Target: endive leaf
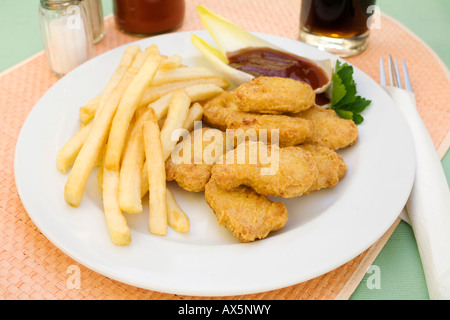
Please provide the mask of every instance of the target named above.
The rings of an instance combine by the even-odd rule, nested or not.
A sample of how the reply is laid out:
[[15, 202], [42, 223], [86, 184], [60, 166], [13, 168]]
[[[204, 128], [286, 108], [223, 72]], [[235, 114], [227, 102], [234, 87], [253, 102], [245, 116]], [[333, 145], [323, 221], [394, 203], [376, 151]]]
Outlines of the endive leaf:
[[[238, 26], [229, 20], [211, 11], [202, 5], [198, 5], [196, 9], [204, 26], [216, 44], [218, 49], [212, 46], [200, 38], [193, 35], [191, 41], [219, 72], [229, 79], [228, 80], [236, 85], [251, 81], [254, 77], [249, 74], [233, 68], [229, 66], [229, 62], [227, 54], [246, 48], [269, 48], [284, 52], [284, 50], [271, 43], [264, 40], [258, 37]], [[327, 76], [328, 82], [321, 87], [315, 89], [316, 94], [326, 92], [330, 87], [334, 63], [330, 59], [322, 60], [312, 60], [302, 57], [321, 68]]]
[[234, 85], [239, 85], [246, 82], [250, 82], [253, 78], [253, 76], [228, 66], [228, 59], [218, 49], [211, 46], [207, 42], [195, 35], [191, 33], [191, 41], [194, 45], [203, 55], [210, 63], [214, 65], [218, 72], [222, 73], [224, 77]]
[[204, 40], [197, 36], [193, 34], [191, 34], [191, 41], [194, 45], [203, 55], [208, 55], [206, 56], [212, 55], [211, 59], [218, 59], [224, 63], [229, 64], [229, 60], [228, 59], [221, 51], [216, 48], [212, 46]]
[[241, 49], [247, 47], [268, 47], [278, 49], [278, 47], [255, 36], [231, 22], [227, 19], [212, 12], [202, 5], [198, 5], [196, 9], [199, 14], [203, 24], [223, 54]]

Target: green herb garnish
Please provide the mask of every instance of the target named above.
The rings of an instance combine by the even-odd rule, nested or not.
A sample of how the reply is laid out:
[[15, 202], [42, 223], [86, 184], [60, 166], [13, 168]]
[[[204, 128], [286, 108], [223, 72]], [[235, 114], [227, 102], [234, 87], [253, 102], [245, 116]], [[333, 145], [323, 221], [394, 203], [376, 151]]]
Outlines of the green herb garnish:
[[335, 70], [332, 76], [332, 93], [330, 105], [330, 108], [334, 110], [340, 117], [353, 120], [357, 125], [362, 123], [364, 119], [361, 114], [364, 110], [372, 101], [357, 95], [356, 85], [353, 78], [353, 67], [343, 62], [342, 65], [338, 59], [336, 62]]

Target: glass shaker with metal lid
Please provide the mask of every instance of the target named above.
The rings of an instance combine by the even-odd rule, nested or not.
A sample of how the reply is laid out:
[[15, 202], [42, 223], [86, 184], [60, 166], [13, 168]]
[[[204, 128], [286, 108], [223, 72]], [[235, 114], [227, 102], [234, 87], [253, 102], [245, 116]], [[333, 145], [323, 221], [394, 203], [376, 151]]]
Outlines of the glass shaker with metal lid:
[[86, 4], [88, 18], [93, 36], [93, 40], [94, 44], [100, 42], [104, 37], [105, 33], [104, 22], [103, 9], [101, 0], [84, 0]]
[[85, 1], [75, 0], [40, 0], [40, 5], [39, 10], [41, 30], [43, 39], [44, 47], [48, 60], [51, 71], [58, 77], [63, 76], [79, 65], [88, 60], [94, 56], [92, 31], [88, 19]]

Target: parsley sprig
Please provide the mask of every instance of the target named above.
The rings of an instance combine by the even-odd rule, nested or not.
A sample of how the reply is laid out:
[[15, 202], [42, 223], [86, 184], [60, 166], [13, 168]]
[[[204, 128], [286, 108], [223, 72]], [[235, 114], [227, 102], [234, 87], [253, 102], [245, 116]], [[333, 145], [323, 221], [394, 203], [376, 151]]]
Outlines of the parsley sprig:
[[361, 114], [364, 110], [372, 101], [357, 95], [356, 84], [353, 78], [353, 67], [345, 63], [341, 63], [338, 59], [336, 62], [335, 70], [332, 76], [332, 94], [330, 104], [330, 108], [334, 110], [340, 117], [353, 120], [358, 125], [362, 123], [364, 119]]

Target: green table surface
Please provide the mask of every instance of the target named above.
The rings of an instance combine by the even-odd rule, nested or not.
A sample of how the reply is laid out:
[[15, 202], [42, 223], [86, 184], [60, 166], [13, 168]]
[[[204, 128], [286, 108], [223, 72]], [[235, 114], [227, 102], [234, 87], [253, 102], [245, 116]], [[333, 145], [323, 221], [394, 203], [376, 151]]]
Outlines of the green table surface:
[[[424, 274], [413, 231], [409, 225], [402, 220], [389, 240], [369, 269], [350, 299], [355, 300], [429, 300]], [[447, 35], [450, 31], [450, 0], [378, 0], [378, 4], [382, 11], [402, 23], [427, 43], [438, 55], [449, 69], [450, 63], [450, 39]], [[38, 0], [15, 0], [13, 1], [0, 1], [0, 73], [43, 49], [38, 19], [37, 10]], [[450, 152], [448, 152], [442, 162], [448, 180], [450, 183]], [[112, 0], [103, 0], [104, 15], [112, 14]]]

